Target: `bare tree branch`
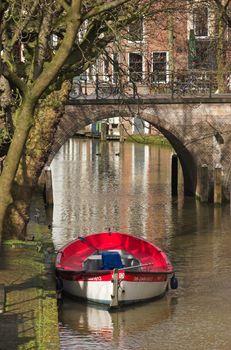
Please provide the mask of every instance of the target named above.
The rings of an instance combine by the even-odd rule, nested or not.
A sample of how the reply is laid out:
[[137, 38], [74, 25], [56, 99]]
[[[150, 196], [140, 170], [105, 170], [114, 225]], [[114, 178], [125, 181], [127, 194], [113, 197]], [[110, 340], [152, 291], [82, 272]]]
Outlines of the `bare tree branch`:
[[7, 50], [11, 50], [14, 46], [16, 42], [20, 39], [20, 35], [26, 27], [34, 13], [39, 3], [39, 0], [35, 0], [33, 4], [31, 8], [32, 9], [29, 9], [25, 17], [25, 13], [23, 16], [23, 11], [25, 11], [26, 10], [22, 8], [21, 11], [21, 15], [20, 15], [22, 19], [18, 21], [20, 25], [16, 26], [15, 27], [15, 31], [11, 41], [8, 42], [8, 44], [5, 49]]
[[47, 64], [43, 71], [37, 79], [34, 84], [32, 88], [32, 92], [35, 98], [39, 98], [43, 92], [47, 87], [50, 83], [56, 76], [66, 60], [71, 51], [74, 42], [77, 34], [78, 29], [81, 23], [81, 6], [82, 0], [73, 0], [67, 17], [67, 27], [63, 42], [60, 46], [51, 62]]
[[70, 9], [70, 5], [68, 5], [68, 3], [64, 0], [58, 0], [58, 1], [62, 7], [63, 7], [66, 12], [68, 12]]
[[122, 5], [131, 1], [132, 0], [115, 0], [111, 2], [102, 3], [104, 4], [95, 7], [91, 10], [85, 15], [84, 15], [82, 19], [83, 21], [87, 19], [89, 19], [93, 17], [109, 10], [111, 10], [118, 7], [118, 6]]
[[3, 75], [10, 83], [10, 84], [15, 86], [19, 89], [23, 96], [25, 94], [26, 90], [26, 85], [22, 79], [20, 79], [16, 73], [9, 69], [8, 68], [6, 63], [0, 68], [2, 68], [2, 72], [0, 69], [0, 75]]
[[215, 4], [216, 3], [218, 10], [219, 10], [224, 21], [230, 28], [231, 26], [231, 17], [228, 13], [227, 11], [230, 0], [228, 0], [228, 1], [225, 6], [221, 3], [223, 2], [219, 0], [214, 0]]

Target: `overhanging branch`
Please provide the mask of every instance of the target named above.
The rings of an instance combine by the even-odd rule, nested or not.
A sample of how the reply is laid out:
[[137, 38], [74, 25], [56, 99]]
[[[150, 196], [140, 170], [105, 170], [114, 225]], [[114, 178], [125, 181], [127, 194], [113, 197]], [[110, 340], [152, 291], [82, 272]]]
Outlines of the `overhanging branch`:
[[3, 65], [2, 63], [0, 74], [2, 74], [9, 82], [12, 86], [17, 87], [22, 94], [23, 95], [25, 94], [26, 90], [26, 85], [23, 80], [19, 78], [17, 74], [8, 69], [7, 65], [5, 62]]
[[95, 7], [85, 15], [82, 17], [83, 21], [85, 20], [93, 17], [109, 10], [111, 10], [118, 7], [119, 6], [132, 1], [133, 0], [114, 0], [114, 1], [106, 3], [103, 4]]
[[218, 10], [219, 10], [224, 21], [230, 28], [231, 26], [231, 17], [227, 12], [227, 8], [230, 2], [230, 0], [228, 0], [228, 1], [225, 6], [224, 6], [220, 0], [214, 0], [214, 1], [216, 4], [218, 8]]
[[58, 0], [58, 1], [65, 11], [68, 12], [70, 9], [70, 5], [68, 5], [68, 3], [64, 0]]

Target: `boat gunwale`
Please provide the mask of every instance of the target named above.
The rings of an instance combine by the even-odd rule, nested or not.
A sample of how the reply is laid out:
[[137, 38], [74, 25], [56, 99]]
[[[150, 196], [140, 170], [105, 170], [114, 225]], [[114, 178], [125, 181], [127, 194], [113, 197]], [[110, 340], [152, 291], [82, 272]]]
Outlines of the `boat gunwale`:
[[57, 268], [56, 270], [61, 273], [78, 274], [83, 274], [96, 275], [94, 274], [103, 275], [111, 274], [115, 271], [123, 272], [127, 274], [130, 274], [134, 275], [134, 274], [138, 275], [142, 274], [149, 275], [167, 275], [174, 274], [174, 270], [168, 271], [126, 271], [126, 269], [120, 268], [122, 269], [103, 270], [93, 270], [89, 271], [85, 270], [69, 270]]

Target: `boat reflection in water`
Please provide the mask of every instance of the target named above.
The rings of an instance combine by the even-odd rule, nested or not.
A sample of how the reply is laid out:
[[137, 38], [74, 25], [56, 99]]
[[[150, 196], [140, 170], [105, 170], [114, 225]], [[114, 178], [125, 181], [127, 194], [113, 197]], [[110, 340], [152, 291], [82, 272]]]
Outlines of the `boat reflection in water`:
[[113, 324], [112, 320], [111, 315], [107, 310], [102, 308], [99, 306], [92, 306], [86, 303], [81, 303], [77, 301], [73, 300], [73, 301], [65, 298], [62, 309], [60, 313], [61, 324], [60, 327], [60, 334], [62, 339], [62, 332], [67, 333], [69, 328], [70, 335], [73, 331], [76, 332], [76, 337], [78, 338], [82, 335], [92, 334], [96, 337], [99, 337], [101, 341], [103, 336], [104, 341], [112, 341], [113, 337]]
[[[108, 349], [110, 344], [110, 349], [126, 349], [123, 345], [125, 335], [128, 336], [140, 333], [144, 334], [155, 324], [159, 324], [170, 318], [174, 309], [175, 298], [169, 296], [161, 299], [143, 304], [123, 308], [118, 311], [110, 312], [104, 307], [88, 303], [81, 303], [77, 301], [66, 298], [60, 311], [60, 330], [61, 348], [65, 349], [65, 344], [68, 344], [68, 349], [80, 349], [87, 349], [91, 348], [100, 349]], [[145, 314], [145, 317], [140, 316]]]

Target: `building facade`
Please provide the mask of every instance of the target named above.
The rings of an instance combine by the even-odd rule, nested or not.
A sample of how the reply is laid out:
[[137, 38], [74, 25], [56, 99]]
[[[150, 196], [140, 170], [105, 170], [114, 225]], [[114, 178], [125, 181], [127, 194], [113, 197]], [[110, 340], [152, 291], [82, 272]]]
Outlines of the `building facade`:
[[[198, 90], [202, 93], [210, 89], [214, 92], [226, 93], [231, 87], [230, 81], [231, 45], [230, 41], [231, 35], [231, 30], [225, 25], [217, 8], [209, 6], [212, 2], [199, 1], [181, 1], [170, 2], [156, 4], [149, 16], [141, 17], [131, 24], [121, 35], [117, 42], [110, 45], [106, 53], [99, 58], [94, 66], [87, 70], [85, 74], [77, 78], [77, 83], [74, 87], [73, 99], [80, 95], [79, 86], [81, 86], [81, 94], [87, 94], [94, 93], [96, 86], [100, 98], [106, 98], [113, 94], [121, 93], [121, 85], [124, 94], [137, 94], [137, 96], [169, 93], [173, 85], [177, 83], [177, 88], [182, 92], [192, 89]], [[131, 116], [133, 123], [125, 123], [130, 133], [149, 133], [153, 131], [146, 122], [139, 120], [139, 116]], [[118, 133], [119, 116], [108, 121], [110, 132]], [[92, 83], [92, 91], [90, 87]]]

